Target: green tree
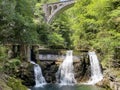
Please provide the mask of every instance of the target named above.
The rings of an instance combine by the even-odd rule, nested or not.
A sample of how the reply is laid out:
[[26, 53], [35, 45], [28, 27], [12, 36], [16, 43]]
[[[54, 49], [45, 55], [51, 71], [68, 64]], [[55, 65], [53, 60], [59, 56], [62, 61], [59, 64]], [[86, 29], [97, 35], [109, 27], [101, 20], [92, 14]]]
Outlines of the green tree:
[[[76, 49], [84, 49], [88, 48], [89, 49], [93, 48], [104, 53], [104, 58], [109, 57], [113, 54], [114, 50], [115, 47], [120, 46], [120, 41], [119, 43], [120, 35], [120, 29], [119, 31], [120, 25], [120, 19], [119, 21], [120, 13], [120, 4], [119, 0], [78, 0], [77, 2], [71, 11], [69, 11], [68, 15], [70, 19], [70, 25], [73, 31], [73, 35], [72, 38], [73, 44]], [[107, 59], [108, 61], [108, 58]]]
[[28, 0], [23, 1], [25, 0], [16, 0], [8, 1], [10, 0], [8, 0], [1, 1], [0, 5], [1, 7], [1, 15], [0, 13], [1, 19], [0, 19], [2, 23], [1, 24], [1, 29], [0, 27], [1, 33], [0, 33], [1, 35], [0, 36], [1, 42], [10, 43], [20, 43], [18, 44], [25, 43], [33, 43], [37, 42], [37, 33], [35, 27], [36, 29], [36, 27], [33, 21], [34, 16], [33, 12], [34, 14], [34, 4], [36, 4]]

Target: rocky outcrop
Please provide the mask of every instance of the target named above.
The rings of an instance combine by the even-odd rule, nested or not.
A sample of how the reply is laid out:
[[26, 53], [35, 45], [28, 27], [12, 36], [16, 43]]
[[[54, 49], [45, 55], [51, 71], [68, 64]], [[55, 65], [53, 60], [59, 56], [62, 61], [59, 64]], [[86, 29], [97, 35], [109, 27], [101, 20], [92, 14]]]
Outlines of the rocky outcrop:
[[110, 83], [109, 85], [110, 82], [108, 77], [104, 77], [101, 81], [96, 84], [98, 86], [106, 89], [107, 90], [112, 90], [110, 87]]
[[[82, 55], [81, 59], [78, 61], [73, 63], [74, 67], [75, 78], [77, 81], [78, 82], [83, 82], [88, 80], [90, 76], [91, 72], [90, 74], [90, 66], [89, 61], [86, 54], [85, 54], [83, 55]], [[59, 67], [62, 62], [63, 61], [42, 61], [38, 62], [40, 65], [42, 69], [43, 75], [48, 83], [55, 83], [56, 81], [56, 73]]]
[[[79, 84], [79, 82], [84, 82], [88, 80], [89, 79], [91, 74], [90, 71], [90, 65], [89, 60], [87, 54], [88, 53], [84, 53], [80, 55], [78, 56], [80, 56], [79, 60], [75, 60], [73, 63], [74, 67], [75, 78]], [[39, 64], [42, 70], [43, 75], [45, 78], [48, 84], [49, 83], [56, 83], [56, 73], [59, 67], [62, 62], [62, 60], [47, 60], [43, 61], [37, 60], [37, 64]], [[16, 74], [17, 77], [23, 80], [22, 83], [27, 86], [29, 87], [30, 86], [34, 86], [35, 84], [35, 79], [34, 74], [33, 65], [27, 62], [22, 62], [22, 63], [17, 73]]]
[[90, 77], [91, 74], [90, 69], [90, 64], [88, 58], [86, 54], [82, 55], [82, 57], [80, 61], [81, 62], [74, 63], [74, 67], [75, 77], [78, 83], [79, 82], [83, 82], [87, 81]]
[[10, 76], [3, 73], [0, 73], [0, 90], [28, 90], [28, 88], [26, 86], [22, 85], [21, 80], [13, 77], [10, 77]]
[[116, 81], [110, 80], [110, 77], [104, 77], [102, 81], [98, 82], [96, 85], [106, 89], [107, 90], [120, 90], [120, 81]]
[[120, 90], [120, 82], [110, 82], [110, 88], [113, 90]]
[[59, 66], [58, 67], [58, 63], [57, 65], [55, 61], [42, 61], [41, 63], [40, 61], [40, 65], [42, 70], [43, 75], [45, 78], [48, 84], [49, 83], [55, 83], [56, 81], [56, 76], [55, 76]]
[[103, 80], [102, 80], [95, 85], [105, 88], [107, 90], [120, 90], [120, 79], [116, 78], [116, 76], [112, 74], [112, 73], [107, 70], [104, 71], [104, 76]]
[[33, 65], [28, 62], [23, 62], [19, 68], [17, 72], [15, 72], [15, 75], [16, 77], [21, 79], [22, 80], [22, 84], [29, 87], [30, 86], [34, 86], [35, 85], [34, 72]]
[[0, 79], [0, 90], [12, 90], [12, 88], [7, 85], [7, 84], [4, 80]]

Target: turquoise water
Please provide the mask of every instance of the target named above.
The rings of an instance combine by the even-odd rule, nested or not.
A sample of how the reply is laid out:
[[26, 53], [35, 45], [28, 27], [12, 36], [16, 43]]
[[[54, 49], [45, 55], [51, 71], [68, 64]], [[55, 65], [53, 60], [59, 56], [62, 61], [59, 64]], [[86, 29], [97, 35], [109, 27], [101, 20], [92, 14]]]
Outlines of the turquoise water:
[[31, 90], [106, 90], [104, 89], [96, 86], [88, 85], [81, 85], [67, 86], [61, 86], [53, 84], [48, 84], [42, 87], [34, 88], [36, 87], [31, 88]]

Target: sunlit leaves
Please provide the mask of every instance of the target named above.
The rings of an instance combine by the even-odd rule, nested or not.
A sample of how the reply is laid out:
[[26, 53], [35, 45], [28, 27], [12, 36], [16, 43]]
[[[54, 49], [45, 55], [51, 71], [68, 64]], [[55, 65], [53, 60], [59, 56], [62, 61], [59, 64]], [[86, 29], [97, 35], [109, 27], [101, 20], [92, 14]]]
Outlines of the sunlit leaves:
[[[72, 11], [69, 11], [69, 16], [75, 16], [72, 18], [70, 18], [71, 23], [71, 27], [74, 33], [73, 34], [72, 38], [74, 47], [81, 48], [87, 47], [104, 48], [104, 45], [106, 45], [106, 43], [111, 43], [110, 46], [110, 50], [113, 51], [115, 46], [119, 46], [118, 39], [119, 41], [120, 35], [119, 37], [120, 27], [120, 18], [119, 20], [120, 14], [119, 10], [120, 2], [119, 0], [77, 0], [77, 2], [73, 8]], [[105, 51], [107, 48], [108, 47], [105, 47]], [[101, 43], [102, 41], [102, 45]]]
[[64, 39], [60, 36], [62, 35], [52, 32], [54, 33], [50, 33], [53, 34], [48, 36], [49, 42], [50, 44], [54, 46], [55, 45], [59, 45], [64, 44]]

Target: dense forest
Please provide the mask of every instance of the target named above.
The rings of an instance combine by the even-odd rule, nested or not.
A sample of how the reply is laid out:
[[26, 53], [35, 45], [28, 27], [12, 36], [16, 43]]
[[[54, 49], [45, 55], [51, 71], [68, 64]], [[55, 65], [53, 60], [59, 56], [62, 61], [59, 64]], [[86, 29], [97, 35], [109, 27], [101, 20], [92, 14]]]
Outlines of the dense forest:
[[[0, 0], [0, 73], [3, 74], [7, 74], [13, 77], [14, 77], [13, 79], [10, 78], [9, 82], [12, 80], [16, 82], [14, 83], [10, 83], [7, 85], [11, 87], [17, 82], [21, 85], [20, 81], [16, 81], [13, 72], [13, 71], [17, 72], [17, 69], [20, 65], [22, 60], [18, 60], [21, 59], [19, 55], [13, 59], [13, 61], [9, 61], [9, 57], [7, 55], [8, 47], [6, 46], [10, 44], [15, 45], [38, 45], [43, 46], [47, 48], [58, 49], [63, 49], [84, 50], [94, 50], [100, 54], [100, 57], [103, 67], [110, 67], [107, 65], [113, 66], [116, 68], [120, 68], [120, 56], [119, 58], [120, 50], [120, 0], [76, 0], [76, 2], [74, 6], [55, 17], [51, 24], [47, 24], [44, 20], [44, 14], [42, 10], [42, 5], [46, 3], [58, 2], [58, 0]], [[23, 88], [18, 90], [26, 90], [24, 86]], [[11, 90], [13, 89], [4, 89], [7, 90]], [[14, 86], [14, 90], [17, 90]], [[115, 63], [114, 59], [116, 59]]]

